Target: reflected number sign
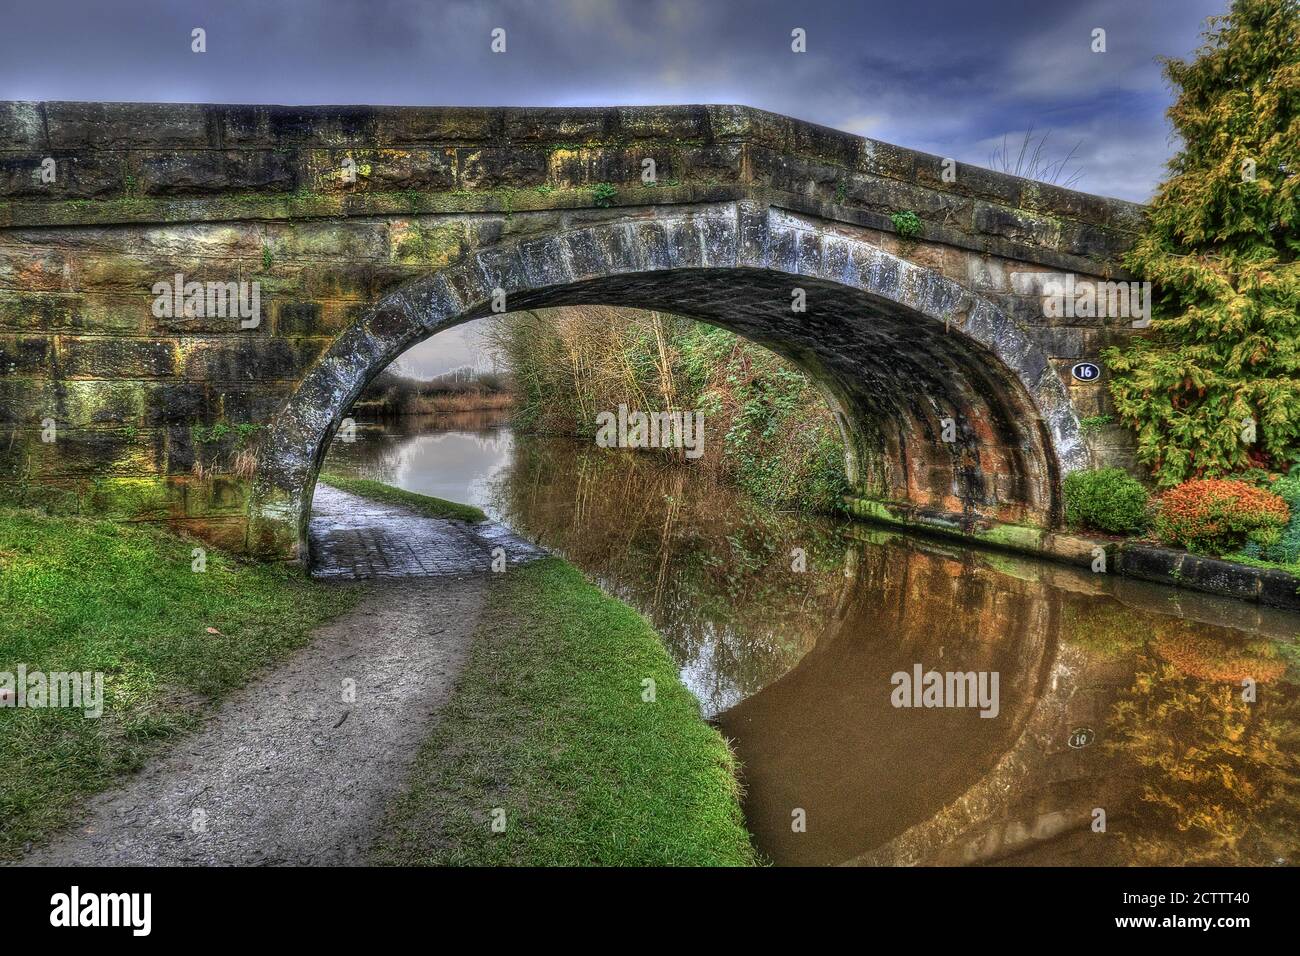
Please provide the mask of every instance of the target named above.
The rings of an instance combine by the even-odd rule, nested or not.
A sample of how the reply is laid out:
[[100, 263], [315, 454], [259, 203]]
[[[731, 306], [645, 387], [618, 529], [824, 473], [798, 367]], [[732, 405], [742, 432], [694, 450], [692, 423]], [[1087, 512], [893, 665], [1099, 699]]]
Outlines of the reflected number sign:
[[1071, 370], [1072, 375], [1076, 380], [1088, 382], [1095, 381], [1100, 377], [1100, 368], [1096, 364], [1085, 362], [1081, 362], [1074, 365]]

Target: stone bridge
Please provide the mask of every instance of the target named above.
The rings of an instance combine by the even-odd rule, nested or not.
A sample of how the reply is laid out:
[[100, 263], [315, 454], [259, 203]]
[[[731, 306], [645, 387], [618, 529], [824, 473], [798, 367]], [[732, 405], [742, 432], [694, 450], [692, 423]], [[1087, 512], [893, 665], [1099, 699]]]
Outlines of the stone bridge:
[[[1116, 262], [1142, 224], [1143, 207], [1036, 183], [745, 107], [707, 106], [572, 109], [299, 107], [0, 102], [0, 498], [132, 520], [165, 520], [230, 548], [270, 557], [301, 558], [316, 473], [337, 427], [365, 383], [408, 348], [441, 330], [491, 313], [586, 303], [661, 309], [715, 323], [768, 346], [810, 372], [836, 411], [846, 436], [854, 512], [968, 531], [1059, 528], [1061, 475], [1090, 463], [1130, 462], [1119, 429], [1079, 425], [1108, 411], [1103, 381], [1075, 381], [1069, 369], [1130, 329], [1129, 319], [1049, 317], [1041, 297], [1046, 274], [1071, 273], [1081, 280], [1126, 279]], [[913, 212], [921, 228], [900, 233], [893, 216]]]

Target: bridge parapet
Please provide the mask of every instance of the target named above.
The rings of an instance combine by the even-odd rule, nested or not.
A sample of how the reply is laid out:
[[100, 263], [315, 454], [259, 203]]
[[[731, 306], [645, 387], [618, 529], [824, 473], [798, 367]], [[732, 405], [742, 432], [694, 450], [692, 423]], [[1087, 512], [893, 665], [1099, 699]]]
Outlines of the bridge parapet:
[[[560, 108], [271, 107], [218, 105], [0, 102], [0, 227], [488, 212], [591, 207], [597, 184], [614, 188], [600, 203], [620, 206], [732, 200], [767, 193], [774, 204], [892, 233], [891, 214], [911, 210], [929, 240], [1061, 269], [1122, 278], [1117, 259], [1141, 227], [1144, 207], [1027, 180], [743, 106]], [[65, 166], [54, 182], [42, 182], [39, 172], [45, 158]], [[643, 183], [644, 161], [653, 159], [656, 186]]]

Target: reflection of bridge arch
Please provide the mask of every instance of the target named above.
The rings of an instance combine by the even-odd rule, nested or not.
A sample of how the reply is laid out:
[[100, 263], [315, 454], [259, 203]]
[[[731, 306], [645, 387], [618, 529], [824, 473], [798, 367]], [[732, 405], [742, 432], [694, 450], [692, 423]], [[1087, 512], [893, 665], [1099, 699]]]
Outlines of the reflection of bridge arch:
[[[615, 219], [481, 250], [390, 295], [339, 335], [280, 410], [263, 445], [251, 513], [251, 543], [262, 553], [289, 556], [302, 547], [315, 477], [334, 431], [366, 383], [409, 347], [445, 328], [491, 313], [493, 290], [504, 290], [510, 310], [588, 303], [652, 308], [692, 315], [757, 340], [802, 365], [835, 400], [849, 440], [849, 474], [859, 493], [962, 520], [985, 519], [1051, 524], [1059, 519], [1059, 476], [1088, 460], [1062, 381], [1042, 351], [997, 307], [948, 278], [883, 250], [842, 227], [743, 202]], [[959, 423], [956, 442], [940, 441], [945, 418]], [[807, 312], [792, 312], [792, 289], [806, 293]]]
[[[974, 862], [996, 855], [1003, 847], [1003, 837], [1048, 839], [1069, 828], [1085, 826], [1091, 820], [1086, 808], [1080, 807], [1069, 811], [1057, 810], [1038, 816], [1033, 831], [1022, 834], [985, 833], [997, 840], [993, 846], [969, 842], [971, 834], [982, 826], [1010, 819], [1009, 809], [1020, 795], [1041, 785], [1052, 753], [1059, 752], [1063, 728], [1068, 725], [1067, 707], [1073, 697], [1082, 655], [1057, 644], [1044, 684], [1014, 743], [981, 779], [932, 817], [907, 829], [889, 842], [854, 858], [851, 862], [867, 866], [910, 865], [926, 862]], [[966, 846], [954, 846], [954, 839], [966, 836]]]
[[[885, 862], [912, 863], [927, 850], [942, 846], [995, 807], [1015, 768], [1031, 765], [1041, 733], [1054, 731], [1070, 685], [1056, 660], [1059, 602], [1034, 582], [1018, 581], [984, 565], [979, 554], [898, 541], [861, 550], [859, 575], [847, 590], [858, 597], [839, 622], [791, 671], [716, 719], [724, 733], [735, 741], [748, 786], [747, 819], [760, 844], [781, 863], [841, 863], [859, 857]], [[895, 710], [889, 702], [891, 673], [910, 670], [914, 662], [935, 670], [999, 670], [1001, 715], [994, 719], [979, 718], [975, 710]], [[807, 833], [791, 832], [791, 812], [798, 807], [807, 812]]]

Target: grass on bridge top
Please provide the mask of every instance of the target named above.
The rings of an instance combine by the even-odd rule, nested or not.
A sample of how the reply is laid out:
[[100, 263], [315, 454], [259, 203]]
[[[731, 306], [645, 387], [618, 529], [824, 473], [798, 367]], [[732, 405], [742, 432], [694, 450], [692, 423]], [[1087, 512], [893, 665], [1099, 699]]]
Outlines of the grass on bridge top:
[[[736, 760], [721, 735], [705, 722], [655, 631], [639, 613], [588, 582], [578, 568], [550, 557], [497, 574], [459, 687], [418, 757], [408, 790], [391, 808], [375, 856], [376, 862], [401, 865], [752, 865], [757, 861], [740, 808]], [[504, 811], [504, 832], [493, 831], [493, 810]], [[646, 677], [655, 681], [655, 700], [643, 699]]]
[[428, 517], [454, 519], [472, 523], [487, 521], [487, 515], [478, 508], [436, 497], [420, 494], [368, 479], [351, 478], [332, 472], [320, 474], [319, 480], [340, 490], [382, 502], [404, 506]]
[[0, 860], [16, 858], [28, 841], [37, 841], [72, 821], [82, 799], [116, 783], [181, 733], [194, 729], [215, 703], [258, 671], [305, 644], [313, 627], [353, 605], [356, 589], [325, 586], [281, 566], [244, 564], [215, 549], [206, 548], [206, 571], [193, 571], [195, 541], [149, 526], [50, 515], [30, 510], [0, 509], [0, 672], [97, 671], [104, 673], [104, 716], [87, 719], [79, 708], [0, 708]]

